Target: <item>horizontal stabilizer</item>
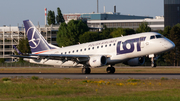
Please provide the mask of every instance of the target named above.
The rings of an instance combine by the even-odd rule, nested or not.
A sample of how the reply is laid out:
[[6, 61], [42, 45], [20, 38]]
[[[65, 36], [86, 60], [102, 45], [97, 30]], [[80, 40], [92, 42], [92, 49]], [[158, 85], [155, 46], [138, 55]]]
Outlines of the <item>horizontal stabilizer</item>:
[[9, 55], [13, 57], [25, 58], [34, 59], [38, 59], [38, 57], [30, 56], [17, 55]]
[[19, 55], [23, 55], [23, 53], [19, 51], [16, 47], [16, 46], [13, 45], [14, 48]]

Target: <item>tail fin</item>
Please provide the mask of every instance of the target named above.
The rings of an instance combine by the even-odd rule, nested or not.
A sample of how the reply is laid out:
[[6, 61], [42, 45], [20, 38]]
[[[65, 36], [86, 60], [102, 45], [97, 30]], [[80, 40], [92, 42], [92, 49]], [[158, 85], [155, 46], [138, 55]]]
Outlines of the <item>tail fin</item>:
[[23, 55], [23, 53], [19, 51], [16, 47], [16, 46], [13, 45], [14, 49], [16, 50], [19, 55]]
[[55, 49], [55, 47], [50, 46], [48, 43], [37, 29], [30, 20], [27, 20], [23, 21], [27, 35], [28, 39], [32, 54], [36, 54], [40, 53], [44, 51], [49, 51], [47, 50]]

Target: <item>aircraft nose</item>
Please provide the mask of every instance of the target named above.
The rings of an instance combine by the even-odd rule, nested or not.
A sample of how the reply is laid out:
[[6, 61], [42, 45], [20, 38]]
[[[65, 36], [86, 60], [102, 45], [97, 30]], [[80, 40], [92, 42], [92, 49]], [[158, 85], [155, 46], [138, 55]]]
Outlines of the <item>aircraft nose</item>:
[[172, 41], [171, 43], [171, 47], [170, 45], [171, 49], [175, 48], [175, 45]]
[[165, 48], [168, 48], [169, 50], [174, 48], [175, 46], [175, 44], [173, 42], [169, 40], [167, 44], [166, 43]]

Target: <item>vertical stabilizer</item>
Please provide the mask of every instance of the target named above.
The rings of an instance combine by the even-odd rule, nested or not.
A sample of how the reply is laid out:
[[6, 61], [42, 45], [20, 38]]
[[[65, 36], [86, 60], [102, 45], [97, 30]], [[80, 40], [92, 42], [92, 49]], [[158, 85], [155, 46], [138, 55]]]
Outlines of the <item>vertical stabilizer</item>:
[[44, 51], [49, 51], [47, 50], [55, 49], [54, 47], [50, 47], [48, 43], [40, 33], [30, 20], [26, 20], [22, 22], [24, 22], [25, 29], [27, 34], [28, 39], [32, 54], [36, 54], [40, 53]]

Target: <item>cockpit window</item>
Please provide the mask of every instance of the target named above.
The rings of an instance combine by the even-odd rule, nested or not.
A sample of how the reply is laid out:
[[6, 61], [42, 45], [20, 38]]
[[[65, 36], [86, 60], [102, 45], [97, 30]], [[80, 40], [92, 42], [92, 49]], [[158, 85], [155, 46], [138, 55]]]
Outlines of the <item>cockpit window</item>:
[[158, 38], [156, 39], [160, 38], [164, 38], [164, 36], [162, 35], [154, 35], [156, 36], [151, 36], [150, 39], [153, 39]]
[[150, 39], [155, 39], [155, 36], [151, 36]]
[[156, 35], [156, 38], [163, 38], [163, 36], [161, 35]]

